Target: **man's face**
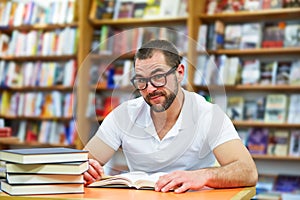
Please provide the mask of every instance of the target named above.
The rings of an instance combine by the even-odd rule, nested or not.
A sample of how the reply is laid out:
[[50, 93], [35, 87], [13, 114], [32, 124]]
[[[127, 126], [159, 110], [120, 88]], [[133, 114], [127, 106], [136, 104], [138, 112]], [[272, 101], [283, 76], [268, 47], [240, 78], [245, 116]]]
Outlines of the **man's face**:
[[[168, 109], [171, 105], [176, 97], [178, 90], [178, 85], [177, 76], [175, 75], [176, 71], [166, 76], [166, 85], [162, 87], [157, 87], [153, 86], [149, 81], [147, 84], [147, 88], [139, 91], [143, 97], [152, 110], [156, 112], [162, 112]], [[160, 52], [155, 52], [152, 57], [148, 59], [142, 60], [137, 59], [135, 65], [136, 78], [148, 78], [160, 74], [164, 74], [170, 70], [172, 66], [168, 66], [165, 61], [164, 55]]]

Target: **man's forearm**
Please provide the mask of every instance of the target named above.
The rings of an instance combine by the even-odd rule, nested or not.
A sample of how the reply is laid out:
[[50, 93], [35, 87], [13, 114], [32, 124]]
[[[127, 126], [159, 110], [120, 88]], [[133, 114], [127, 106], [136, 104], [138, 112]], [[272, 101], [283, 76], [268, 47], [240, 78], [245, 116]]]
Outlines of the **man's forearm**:
[[236, 161], [225, 166], [202, 169], [198, 171], [199, 173], [200, 179], [203, 174], [205, 174], [206, 182], [206, 186], [214, 188], [222, 188], [235, 187], [252, 186], [256, 185], [258, 177], [257, 172], [255, 166], [247, 166], [247, 164], [240, 161]]

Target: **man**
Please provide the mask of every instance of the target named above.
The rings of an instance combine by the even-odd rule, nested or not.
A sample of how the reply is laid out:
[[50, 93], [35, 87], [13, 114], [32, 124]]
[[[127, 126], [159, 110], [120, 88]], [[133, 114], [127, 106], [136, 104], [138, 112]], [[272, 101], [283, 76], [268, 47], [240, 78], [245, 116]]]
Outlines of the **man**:
[[[130, 171], [144, 171], [149, 173], [160, 172], [167, 172], [168, 174], [161, 176], [156, 184], [155, 191], [166, 192], [172, 190], [176, 193], [181, 193], [190, 189], [197, 190], [206, 186], [216, 188], [251, 186], [256, 184], [258, 175], [253, 159], [241, 141], [231, 121], [218, 106], [205, 101], [203, 97], [195, 93], [184, 90], [181, 85], [184, 75], [184, 66], [176, 48], [172, 43], [164, 40], [152, 40], [141, 47], [135, 55], [134, 64], [135, 75], [131, 80], [136, 89], [140, 91], [141, 97], [131, 100], [120, 105], [105, 118], [94, 137], [89, 142], [85, 148], [91, 152], [90, 168], [84, 175], [86, 184], [99, 180], [103, 172], [102, 166], [111, 158], [118, 148], [122, 147]], [[215, 158], [221, 166], [214, 168]]]

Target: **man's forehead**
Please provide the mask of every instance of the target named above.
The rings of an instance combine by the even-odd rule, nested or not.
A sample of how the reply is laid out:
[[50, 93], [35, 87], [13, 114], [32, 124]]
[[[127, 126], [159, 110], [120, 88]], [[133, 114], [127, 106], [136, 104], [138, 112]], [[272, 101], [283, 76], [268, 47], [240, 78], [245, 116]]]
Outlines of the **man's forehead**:
[[150, 63], [152, 64], [136, 65], [135, 70], [137, 72], [147, 72], [160, 71], [164, 71], [164, 70], [169, 68], [169, 66], [164, 63]]

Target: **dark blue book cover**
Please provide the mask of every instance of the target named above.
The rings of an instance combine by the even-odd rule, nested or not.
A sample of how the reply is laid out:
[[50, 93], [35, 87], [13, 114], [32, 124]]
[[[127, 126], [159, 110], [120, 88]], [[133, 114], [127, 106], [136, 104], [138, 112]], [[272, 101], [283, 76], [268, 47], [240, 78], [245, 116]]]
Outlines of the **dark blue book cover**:
[[299, 191], [300, 189], [300, 176], [290, 175], [278, 175], [275, 185], [274, 189], [275, 191], [284, 192], [292, 192]]
[[253, 154], [266, 154], [267, 150], [268, 142], [268, 138], [269, 130], [265, 128], [251, 128], [249, 134], [247, 145], [247, 147], [250, 153]]

